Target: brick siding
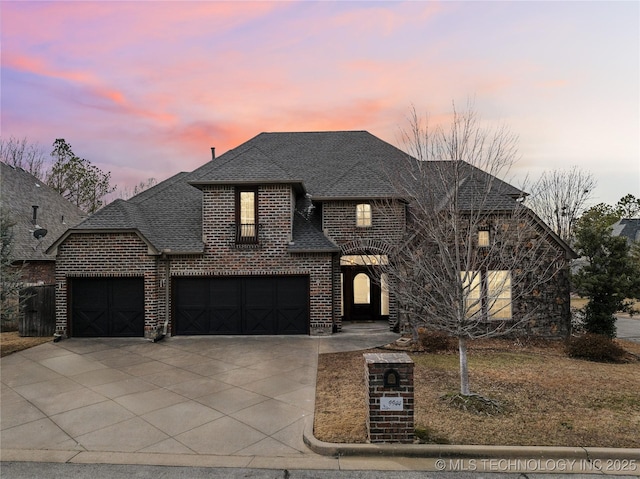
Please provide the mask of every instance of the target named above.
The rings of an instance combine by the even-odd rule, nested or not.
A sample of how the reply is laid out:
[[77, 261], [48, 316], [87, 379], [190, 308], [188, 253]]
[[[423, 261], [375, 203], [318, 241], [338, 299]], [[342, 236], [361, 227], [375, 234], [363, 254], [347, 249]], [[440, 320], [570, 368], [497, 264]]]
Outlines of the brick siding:
[[[414, 435], [414, 413], [415, 409], [414, 394], [414, 363], [406, 353], [364, 353], [365, 390], [366, 394], [366, 423], [369, 442], [374, 443], [394, 442], [405, 443], [413, 443]], [[402, 410], [383, 410], [381, 400], [385, 398], [399, 398], [402, 402]], [[398, 373], [399, 383], [394, 387], [384, 384], [385, 373], [390, 370]]]

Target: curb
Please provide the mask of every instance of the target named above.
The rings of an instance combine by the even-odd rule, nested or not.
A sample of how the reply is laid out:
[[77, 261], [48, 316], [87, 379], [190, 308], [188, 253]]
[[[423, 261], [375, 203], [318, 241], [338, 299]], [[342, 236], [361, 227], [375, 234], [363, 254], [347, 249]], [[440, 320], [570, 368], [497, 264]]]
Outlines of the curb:
[[404, 457], [421, 458], [469, 458], [502, 459], [516, 458], [525, 459], [572, 459], [589, 461], [598, 460], [602, 461], [631, 460], [640, 462], [640, 449], [636, 448], [573, 447], [535, 446], [500, 446], [478, 445], [449, 445], [384, 443], [378, 444], [354, 444], [322, 442], [313, 435], [313, 418], [306, 421], [303, 436], [304, 443], [314, 452], [321, 455], [337, 457], [348, 456]]

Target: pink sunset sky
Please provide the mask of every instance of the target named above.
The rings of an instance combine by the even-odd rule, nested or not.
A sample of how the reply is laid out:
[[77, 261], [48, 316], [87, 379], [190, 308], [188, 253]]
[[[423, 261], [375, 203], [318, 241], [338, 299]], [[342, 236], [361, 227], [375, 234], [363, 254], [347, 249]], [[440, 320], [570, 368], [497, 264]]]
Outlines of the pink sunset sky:
[[405, 128], [411, 104], [437, 122], [451, 111], [452, 100], [463, 109], [472, 97], [478, 114], [490, 125], [505, 122], [519, 138], [520, 159], [513, 178], [536, 177], [544, 170], [577, 166], [591, 172], [599, 182], [593, 202], [614, 203], [627, 192], [640, 197], [640, 50], [640, 6], [639, 2], [362, 2], [68, 1], [1, 1], [1, 138], [24, 137], [50, 152], [55, 138], [65, 138], [77, 155], [110, 172], [120, 191], [152, 176], [160, 182], [178, 172], [192, 170], [209, 160], [212, 145], [219, 155], [263, 131], [365, 130], [401, 148], [400, 131]]

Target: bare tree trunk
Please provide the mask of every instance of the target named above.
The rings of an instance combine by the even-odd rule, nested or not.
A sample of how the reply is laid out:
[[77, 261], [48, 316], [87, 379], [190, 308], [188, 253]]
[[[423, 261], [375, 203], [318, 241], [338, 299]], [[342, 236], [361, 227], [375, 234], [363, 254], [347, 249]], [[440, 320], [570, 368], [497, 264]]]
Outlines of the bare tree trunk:
[[460, 391], [462, 395], [470, 395], [469, 380], [468, 369], [467, 352], [466, 339], [462, 335], [458, 337], [459, 358], [460, 370]]

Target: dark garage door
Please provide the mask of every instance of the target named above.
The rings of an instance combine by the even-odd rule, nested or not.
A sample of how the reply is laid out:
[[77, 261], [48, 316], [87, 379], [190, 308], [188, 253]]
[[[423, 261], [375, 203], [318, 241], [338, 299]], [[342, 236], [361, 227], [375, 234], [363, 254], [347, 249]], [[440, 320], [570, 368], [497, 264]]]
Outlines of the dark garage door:
[[176, 335], [221, 334], [237, 335], [284, 334], [307, 334], [309, 321], [309, 294], [308, 277], [298, 276], [285, 277], [196, 278], [180, 278], [175, 281], [175, 303]]
[[142, 337], [144, 333], [144, 283], [142, 278], [78, 278], [71, 280], [71, 335], [77, 337]]

